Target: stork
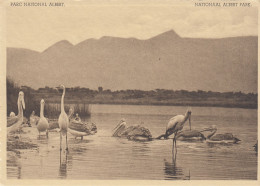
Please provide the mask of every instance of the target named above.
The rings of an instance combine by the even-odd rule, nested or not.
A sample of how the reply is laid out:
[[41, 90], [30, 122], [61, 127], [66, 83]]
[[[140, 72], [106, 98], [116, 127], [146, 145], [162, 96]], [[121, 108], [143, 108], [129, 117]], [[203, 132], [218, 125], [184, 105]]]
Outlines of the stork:
[[[174, 146], [176, 147], [176, 139], [177, 133], [181, 131], [183, 128], [185, 123], [189, 118], [190, 131], [191, 129], [191, 110], [192, 109], [188, 108], [185, 114], [186, 115], [177, 115], [171, 118], [167, 125], [165, 134], [162, 135], [156, 138], [157, 139], [161, 139], [159, 138], [164, 137], [166, 140], [170, 135], [174, 134], [173, 143], [173, 148]], [[175, 147], [176, 151], [177, 153], [177, 150]]]

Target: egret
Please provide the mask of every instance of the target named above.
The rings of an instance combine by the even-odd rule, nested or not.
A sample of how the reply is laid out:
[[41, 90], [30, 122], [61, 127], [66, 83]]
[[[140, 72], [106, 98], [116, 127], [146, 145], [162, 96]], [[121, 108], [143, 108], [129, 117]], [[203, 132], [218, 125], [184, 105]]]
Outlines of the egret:
[[46, 130], [46, 136], [48, 139], [48, 133], [49, 123], [47, 119], [47, 118], [44, 117], [44, 107], [45, 101], [42, 99], [40, 102], [40, 117], [38, 122], [37, 127], [39, 134], [40, 137], [40, 132], [45, 132]]
[[65, 86], [64, 85], [60, 85], [60, 89], [61, 88], [63, 89], [63, 93], [61, 99], [61, 112], [59, 116], [58, 122], [60, 130], [60, 150], [62, 150], [62, 136], [66, 135], [66, 149], [68, 152], [67, 136], [68, 129], [69, 123], [69, 119], [65, 111], [64, 106], [65, 89]]
[[18, 95], [17, 105], [18, 107], [18, 114], [17, 116], [13, 116], [7, 119], [7, 132], [10, 133], [17, 131], [22, 127], [23, 119], [24, 119], [23, 116], [23, 109], [25, 109], [24, 94], [21, 90]]

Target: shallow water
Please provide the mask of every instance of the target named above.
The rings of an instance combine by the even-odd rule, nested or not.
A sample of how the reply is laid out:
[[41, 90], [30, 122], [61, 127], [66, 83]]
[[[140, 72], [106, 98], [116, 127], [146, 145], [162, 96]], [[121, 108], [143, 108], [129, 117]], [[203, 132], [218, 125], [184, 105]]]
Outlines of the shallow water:
[[[7, 169], [7, 174], [8, 178], [30, 179], [58, 179], [62, 178], [71, 179], [153, 179], [158, 180], [167, 179], [171, 180], [180, 179], [203, 180], [210, 180], [257, 179], [257, 155], [253, 148], [257, 138], [257, 109], [251, 109], [225, 108], [201, 107], [192, 107], [192, 129], [201, 129], [214, 124], [218, 129], [218, 133], [223, 133], [228, 132], [232, 133], [242, 141], [238, 144], [212, 144], [205, 142], [191, 142], [177, 141], [177, 152], [176, 159], [173, 158], [172, 151], [172, 140], [156, 140], [148, 142], [137, 142], [111, 137], [113, 128], [115, 127], [121, 118], [125, 118], [129, 125], [143, 123], [142, 125], [149, 128], [154, 138], [165, 132], [165, 127], [169, 119], [177, 114], [184, 114], [187, 108], [185, 107], [163, 106], [141, 106], [119, 105], [92, 105], [92, 117], [85, 120], [90, 120], [96, 123], [99, 131], [96, 135], [84, 137], [84, 140], [74, 139], [72, 135], [68, 135], [69, 152], [63, 151], [60, 154], [59, 147], [60, 137], [58, 132], [50, 132], [48, 140], [44, 135], [39, 139], [36, 127], [24, 129], [31, 132], [21, 135], [21, 138], [29, 136], [33, 143], [38, 143], [39, 149], [22, 150], [19, 158], [8, 154]], [[184, 129], [189, 129], [188, 123], [186, 123]], [[63, 138], [63, 147], [65, 142]]]

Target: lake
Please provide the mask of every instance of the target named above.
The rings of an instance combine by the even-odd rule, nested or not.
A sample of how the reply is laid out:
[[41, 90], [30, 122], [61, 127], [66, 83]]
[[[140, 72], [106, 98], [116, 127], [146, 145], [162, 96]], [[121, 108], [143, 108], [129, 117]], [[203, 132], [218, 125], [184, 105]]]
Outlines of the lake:
[[[192, 107], [192, 114], [191, 119], [192, 129], [202, 129], [212, 125], [216, 125], [218, 129], [217, 133], [224, 133], [229, 132], [241, 140], [238, 144], [213, 144], [205, 142], [193, 142], [177, 141], [177, 154], [176, 159], [173, 159], [172, 150], [172, 140], [155, 140], [148, 142], [136, 142], [118, 138], [111, 137], [113, 128], [117, 125], [121, 118], [125, 118], [128, 125], [141, 124], [152, 132], [153, 137], [157, 137], [165, 132], [166, 125], [171, 117], [178, 114], [184, 114], [188, 107], [164, 106], [117, 105], [91, 105], [91, 117], [84, 120], [90, 120], [96, 123], [98, 130], [97, 134], [90, 136], [85, 136], [83, 140], [75, 139], [69, 133], [68, 138], [69, 152], [63, 151], [60, 154], [59, 147], [60, 137], [58, 132], [50, 132], [48, 140], [44, 135], [39, 139], [37, 130], [35, 126], [29, 128], [30, 132], [25, 134], [21, 134], [21, 138], [29, 136], [32, 142], [40, 146], [38, 149], [21, 150], [20, 157], [9, 156], [7, 163], [7, 175], [9, 179], [15, 178], [22, 179], [79, 179], [92, 180], [108, 179], [167, 180], [239, 180], [243, 179], [252, 180], [257, 180], [257, 155], [253, 147], [257, 140], [257, 109], [251, 109], [229, 108], [205, 107]], [[188, 121], [184, 126], [184, 130], [189, 128]]]

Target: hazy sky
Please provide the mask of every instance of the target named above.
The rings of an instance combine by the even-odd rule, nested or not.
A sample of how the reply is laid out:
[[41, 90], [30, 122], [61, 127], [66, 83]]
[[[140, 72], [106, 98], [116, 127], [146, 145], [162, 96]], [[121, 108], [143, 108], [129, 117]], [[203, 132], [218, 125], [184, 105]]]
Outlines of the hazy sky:
[[67, 40], [73, 44], [76, 44], [88, 38], [99, 38], [103, 36], [130, 37], [135, 37], [141, 39], [147, 39], [154, 36], [171, 29], [175, 30], [181, 37], [212, 37], [216, 38], [223, 37], [253, 35], [257, 35], [257, 25], [258, 19], [257, 8], [253, 7], [249, 8], [219, 8], [206, 7], [200, 8], [194, 7], [194, 3], [190, 3], [188, 7], [177, 6], [153, 5], [149, 4], [144, 6], [129, 5], [119, 6], [114, 5], [102, 6], [90, 5], [82, 6], [71, 5], [66, 3], [65, 7], [8, 7], [6, 11], [6, 20], [7, 46], [12, 47], [27, 48], [39, 51], [42, 51], [51, 45], [61, 40]]

